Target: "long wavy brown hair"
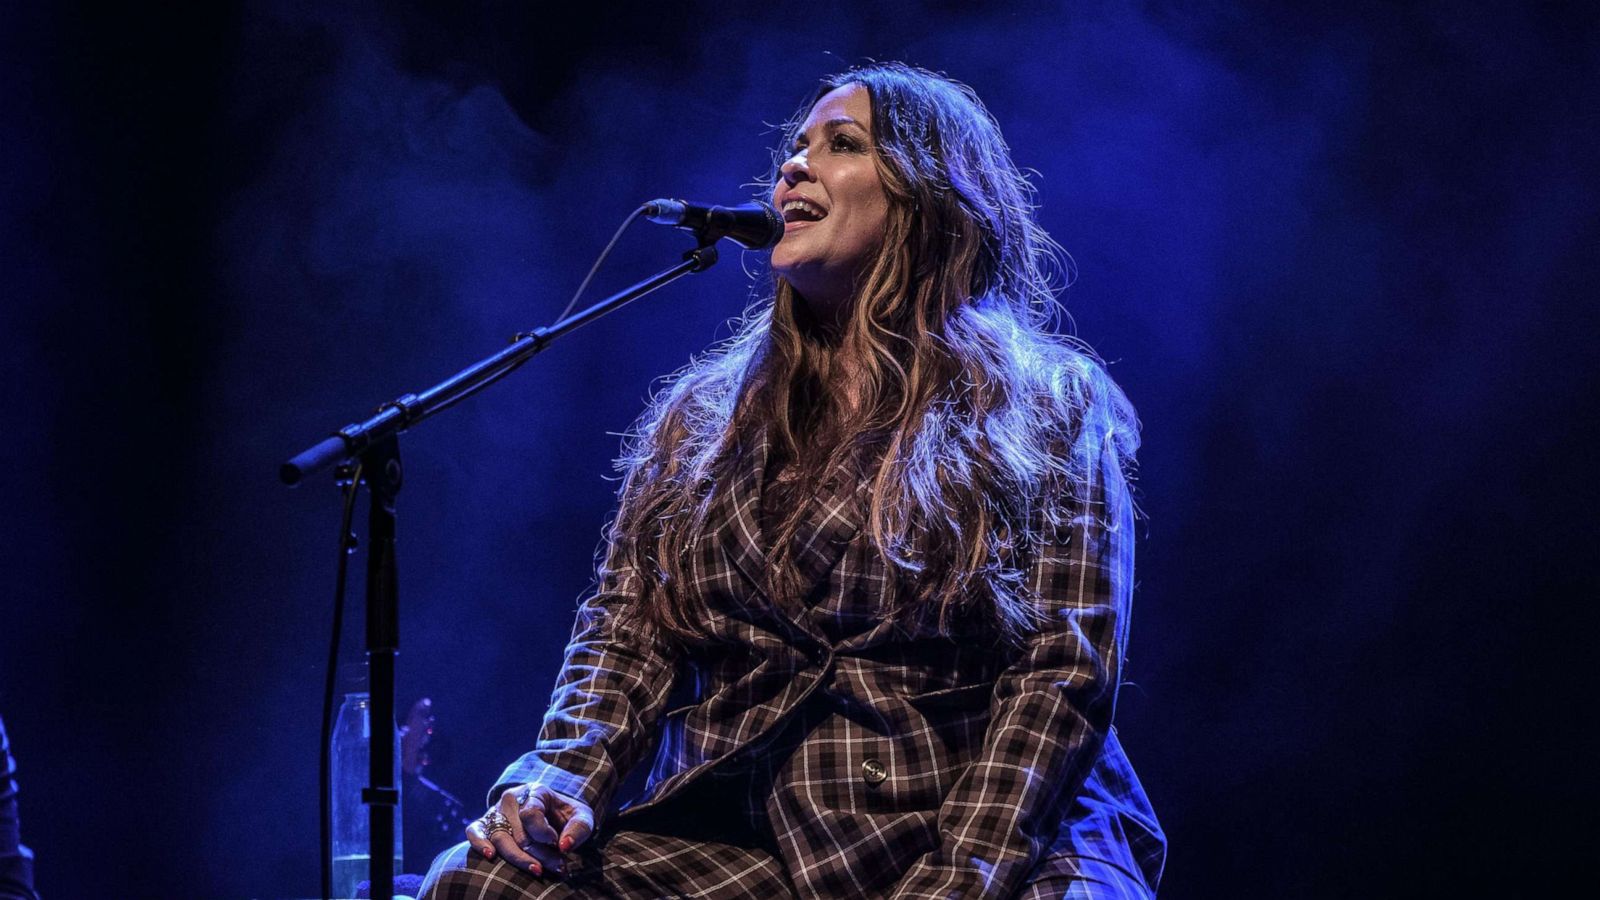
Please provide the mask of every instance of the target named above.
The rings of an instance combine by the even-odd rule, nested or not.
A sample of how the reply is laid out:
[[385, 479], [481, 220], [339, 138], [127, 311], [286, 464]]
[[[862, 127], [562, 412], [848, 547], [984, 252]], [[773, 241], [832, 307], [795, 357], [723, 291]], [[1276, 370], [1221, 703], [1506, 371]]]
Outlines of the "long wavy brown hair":
[[[1117, 472], [1130, 477], [1139, 434], [1135, 412], [1088, 346], [1051, 330], [1060, 310], [1056, 295], [1071, 275], [1070, 261], [1034, 220], [1031, 185], [1014, 164], [996, 123], [970, 87], [925, 70], [890, 62], [853, 69], [824, 80], [787, 126], [786, 149], [815, 101], [840, 85], [860, 84], [870, 96], [872, 152], [890, 203], [882, 251], [858, 278], [847, 321], [831, 332], [820, 328], [785, 279], [773, 277], [766, 298], [751, 306], [729, 341], [694, 359], [657, 394], [624, 445], [619, 511], [607, 533], [615, 564], [634, 567], [644, 586], [622, 618], [669, 642], [696, 643], [709, 613], [699, 593], [685, 589], [688, 554], [715, 523], [706, 521], [716, 491], [765, 428], [772, 454], [799, 475], [792, 497], [808, 498], [835, 468], [853, 459], [871, 479], [864, 524], [880, 557], [904, 586], [884, 616], [934, 622], [945, 635], [974, 621], [986, 622], [1000, 639], [1015, 643], [1037, 626], [1036, 606], [1027, 595], [1021, 566], [1049, 529], [1058, 528], [1110, 453]], [[772, 537], [768, 576], [773, 603], [794, 604], [802, 588], [789, 545], [810, 510], [801, 502], [789, 504]], [[834, 380], [847, 371], [857, 403], [844, 403]], [[1083, 434], [1099, 435], [1092, 453], [1084, 452]], [[767, 186], [789, 153], [780, 147]]]

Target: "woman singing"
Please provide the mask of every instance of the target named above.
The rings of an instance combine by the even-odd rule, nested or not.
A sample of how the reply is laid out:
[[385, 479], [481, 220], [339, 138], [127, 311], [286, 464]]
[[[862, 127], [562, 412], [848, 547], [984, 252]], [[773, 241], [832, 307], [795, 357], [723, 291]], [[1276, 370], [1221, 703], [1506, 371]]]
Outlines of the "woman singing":
[[[1090, 353], [1049, 331], [1058, 251], [1033, 219], [1029, 189], [988, 112], [969, 89], [926, 71], [890, 63], [829, 78], [792, 124], [771, 193], [788, 224], [771, 257], [774, 292], [725, 347], [695, 361], [654, 402], [625, 449], [623, 486], [597, 588], [583, 603], [536, 746], [508, 769], [463, 843], [436, 860], [423, 894], [431, 898], [681, 897], [756, 898], [1153, 897], [1163, 863], [1165, 839], [1111, 727], [1133, 588], [1134, 514], [1126, 481], [1139, 438], [1133, 408]], [[615, 787], [660, 739], [646, 793], [621, 812], [606, 814]]]

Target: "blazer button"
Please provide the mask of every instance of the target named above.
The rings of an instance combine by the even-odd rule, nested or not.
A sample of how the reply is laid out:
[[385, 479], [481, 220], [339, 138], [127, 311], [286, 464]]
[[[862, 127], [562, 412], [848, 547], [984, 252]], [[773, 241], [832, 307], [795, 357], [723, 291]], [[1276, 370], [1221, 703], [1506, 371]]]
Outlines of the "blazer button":
[[869, 784], [875, 785], [880, 784], [887, 779], [887, 770], [883, 763], [874, 757], [865, 761], [862, 766], [862, 774], [865, 781]]

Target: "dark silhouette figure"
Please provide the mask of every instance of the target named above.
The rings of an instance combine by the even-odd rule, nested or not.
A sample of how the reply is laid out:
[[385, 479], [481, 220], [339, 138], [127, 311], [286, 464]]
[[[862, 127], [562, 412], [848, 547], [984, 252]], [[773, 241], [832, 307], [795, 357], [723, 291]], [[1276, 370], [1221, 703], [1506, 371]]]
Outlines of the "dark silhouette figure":
[[38, 895], [33, 888], [33, 852], [20, 843], [20, 828], [16, 802], [17, 786], [15, 779], [16, 765], [11, 755], [3, 721], [0, 719], [0, 900], [38, 900]]

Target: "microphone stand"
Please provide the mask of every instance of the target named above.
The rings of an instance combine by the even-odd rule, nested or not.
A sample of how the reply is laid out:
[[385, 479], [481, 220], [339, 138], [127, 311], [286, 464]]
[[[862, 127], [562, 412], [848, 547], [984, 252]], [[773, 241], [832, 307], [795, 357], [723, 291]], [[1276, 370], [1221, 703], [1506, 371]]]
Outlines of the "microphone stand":
[[[369, 660], [370, 722], [370, 786], [362, 791], [362, 800], [370, 808], [370, 896], [384, 900], [393, 897], [394, 815], [400, 792], [393, 782], [394, 738], [394, 665], [399, 643], [395, 501], [403, 479], [397, 435], [511, 373], [560, 337], [687, 274], [704, 271], [717, 261], [716, 230], [697, 230], [699, 246], [685, 253], [681, 262], [556, 323], [515, 336], [510, 346], [472, 365], [419, 394], [408, 393], [380, 406], [374, 415], [360, 423], [348, 425], [281, 465], [279, 474], [282, 482], [293, 487], [311, 474], [358, 456], [371, 495], [369, 552], [366, 585], [366, 650]], [[326, 862], [331, 848], [321, 848]]]

